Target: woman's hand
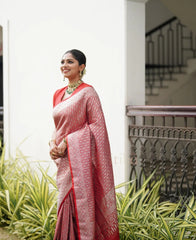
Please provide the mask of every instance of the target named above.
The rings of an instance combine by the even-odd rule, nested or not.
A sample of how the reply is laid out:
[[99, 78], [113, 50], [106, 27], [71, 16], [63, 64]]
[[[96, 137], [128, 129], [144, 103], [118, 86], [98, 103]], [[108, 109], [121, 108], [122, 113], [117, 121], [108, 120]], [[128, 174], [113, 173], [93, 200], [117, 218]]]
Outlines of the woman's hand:
[[58, 153], [60, 157], [66, 156], [65, 155], [67, 147], [67, 143], [64, 137], [63, 139], [59, 145], [58, 146]]
[[57, 159], [58, 158], [59, 158], [58, 148], [56, 144], [55, 140], [51, 140], [49, 143], [50, 149], [50, 155], [53, 160]]
[[53, 160], [55, 160], [61, 157], [65, 156], [66, 151], [67, 147], [67, 144], [65, 139], [64, 138], [58, 146], [57, 147], [55, 140], [51, 140], [49, 143], [50, 149], [50, 155]]

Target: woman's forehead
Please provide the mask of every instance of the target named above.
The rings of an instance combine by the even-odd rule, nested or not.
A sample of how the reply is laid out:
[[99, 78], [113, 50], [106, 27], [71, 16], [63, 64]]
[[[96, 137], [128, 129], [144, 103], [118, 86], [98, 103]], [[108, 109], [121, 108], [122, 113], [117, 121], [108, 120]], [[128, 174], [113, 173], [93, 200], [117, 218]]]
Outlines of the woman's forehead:
[[69, 59], [75, 59], [71, 53], [67, 53], [63, 56], [63, 59], [66, 59], [64, 60]]

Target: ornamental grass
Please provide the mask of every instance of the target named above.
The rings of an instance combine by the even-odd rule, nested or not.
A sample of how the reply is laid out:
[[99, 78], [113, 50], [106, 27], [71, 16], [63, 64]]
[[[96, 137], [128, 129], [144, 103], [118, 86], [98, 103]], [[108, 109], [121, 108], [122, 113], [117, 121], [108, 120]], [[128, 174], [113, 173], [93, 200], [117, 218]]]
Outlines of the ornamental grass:
[[180, 240], [185, 239], [196, 240], [196, 202], [194, 196], [185, 204], [181, 204], [181, 202], [176, 203], [172, 203], [168, 201], [160, 202], [160, 197], [159, 193], [162, 182], [162, 178], [158, 181], [152, 183], [149, 189], [149, 183], [152, 179], [153, 173], [149, 178], [145, 180], [143, 184], [139, 190], [136, 190], [136, 183], [137, 182], [133, 181], [129, 183], [121, 184], [116, 187], [118, 189], [124, 187], [128, 185], [129, 186], [126, 194], [116, 193], [118, 215], [119, 223], [120, 239], [123, 240], [127, 239], [136, 240], [148, 240], [146, 239], [155, 240]]
[[27, 160], [25, 156], [18, 150], [17, 155], [14, 159], [5, 160], [4, 155], [4, 149], [3, 149], [0, 161], [0, 224], [7, 227], [11, 233], [18, 235], [19, 239], [48, 239], [52, 240], [53, 238], [56, 223], [57, 199], [57, 191], [54, 179], [48, 175], [48, 170], [45, 170], [38, 164], [36, 172]]
[[[18, 150], [15, 158], [5, 159], [5, 149], [2, 148], [0, 163], [0, 224], [8, 229], [12, 233], [16, 235], [21, 239], [28, 239], [32, 240], [37, 239], [41, 240], [43, 239], [52, 240], [55, 231], [57, 206], [57, 189], [55, 181], [55, 177], [48, 174], [48, 169], [44, 170], [38, 163], [36, 168], [30, 164], [24, 155]], [[140, 189], [136, 190], [136, 182], [133, 181], [116, 186], [117, 191], [116, 195], [120, 238], [122, 240], [128, 239], [133, 240], [145, 240], [149, 239], [154, 240], [175, 240], [188, 239], [192, 240], [196, 239], [196, 202], [193, 196], [186, 204], [166, 202], [160, 202], [159, 192], [162, 180], [152, 182], [152, 174], [148, 179], [146, 179]], [[126, 194], [120, 193], [121, 188], [126, 188]], [[151, 181], [151, 186], [149, 187]]]

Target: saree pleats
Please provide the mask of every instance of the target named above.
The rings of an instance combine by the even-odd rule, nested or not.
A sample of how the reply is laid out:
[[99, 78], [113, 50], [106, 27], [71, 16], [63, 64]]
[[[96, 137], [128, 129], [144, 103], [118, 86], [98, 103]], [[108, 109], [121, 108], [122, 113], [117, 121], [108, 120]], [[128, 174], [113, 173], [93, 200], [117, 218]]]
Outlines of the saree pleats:
[[56, 226], [54, 240], [77, 240], [78, 238], [77, 228], [75, 216], [75, 207], [74, 205], [73, 194], [71, 190], [70, 192], [66, 198], [67, 199], [64, 199], [59, 211], [58, 215], [59, 215]]
[[59, 212], [59, 209], [60, 205], [65, 197], [68, 193], [72, 187], [72, 182], [71, 175], [68, 158], [67, 155], [63, 158], [62, 158], [55, 160], [55, 162], [57, 166], [58, 170], [57, 169], [57, 174], [56, 181], [59, 192], [57, 208]]

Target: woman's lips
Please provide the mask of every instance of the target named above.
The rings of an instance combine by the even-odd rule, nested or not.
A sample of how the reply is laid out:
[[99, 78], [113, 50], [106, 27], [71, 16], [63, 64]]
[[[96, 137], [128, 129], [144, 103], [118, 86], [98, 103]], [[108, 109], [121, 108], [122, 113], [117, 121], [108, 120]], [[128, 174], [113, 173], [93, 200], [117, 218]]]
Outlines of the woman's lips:
[[64, 75], [65, 74], [69, 72], [71, 70], [63, 70]]

